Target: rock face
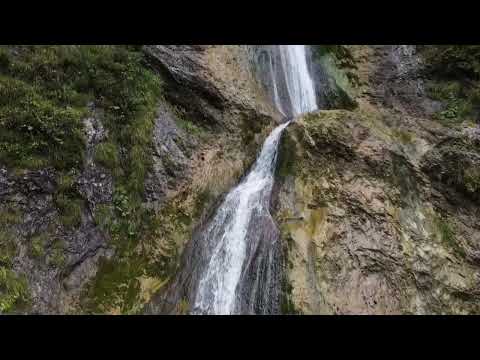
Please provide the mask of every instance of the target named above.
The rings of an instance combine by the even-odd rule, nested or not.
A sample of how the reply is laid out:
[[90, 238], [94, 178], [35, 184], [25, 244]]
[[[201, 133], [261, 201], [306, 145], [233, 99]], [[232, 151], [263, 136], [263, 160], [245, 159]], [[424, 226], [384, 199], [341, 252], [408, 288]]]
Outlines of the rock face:
[[[112, 142], [112, 136], [104, 125], [103, 109], [91, 106], [88, 117], [84, 119], [85, 159], [82, 169], [63, 178], [51, 168], [19, 172], [2, 166], [0, 173], [0, 211], [2, 215], [1, 248], [14, 244], [11, 256], [13, 274], [24, 276], [28, 295], [28, 306], [12, 312], [41, 313], [136, 313], [166, 284], [178, 265], [183, 247], [190, 239], [193, 228], [199, 224], [212, 204], [239, 179], [254, 160], [257, 150], [264, 138], [279, 119], [248, 67], [248, 57], [241, 46], [166, 46], [158, 45], [143, 47], [145, 62], [163, 81], [163, 92], [159, 98], [151, 134], [146, 135], [151, 141], [151, 153], [136, 155], [151, 158], [151, 166], [146, 174], [141, 208], [132, 209], [126, 208], [130, 194], [118, 187], [116, 180], [123, 170], [106, 168], [98, 159], [98, 147]], [[123, 244], [118, 243], [118, 231], [130, 233], [128, 218], [136, 215], [145, 212], [145, 220], [138, 222], [148, 229], [133, 245], [124, 243], [129, 239], [120, 233]], [[63, 223], [59, 204], [78, 210], [68, 220], [71, 224]], [[60, 196], [65, 191], [75, 193], [75, 203], [62, 204]], [[0, 275], [0, 312], [3, 312], [3, 279]], [[118, 157], [125, 160], [125, 149], [119, 144]], [[3, 267], [3, 255], [0, 262]]]
[[[299, 117], [283, 134], [270, 211], [281, 231], [284, 265], [276, 275], [282, 277], [282, 313], [323, 314], [479, 314], [480, 308], [480, 129], [476, 118], [454, 124], [449, 121], [463, 111], [466, 103], [452, 97], [461, 91], [450, 86], [445, 99], [431, 94], [432, 80], [419, 47], [406, 45], [350, 46], [308, 46], [308, 63], [321, 111]], [[265, 137], [284, 116], [275, 109], [268, 71], [278, 71], [278, 55], [273, 46], [147, 45], [136, 53], [153, 74], [162, 80], [162, 91], [152, 106], [157, 109], [145, 127], [127, 127], [144, 143], [137, 154], [115, 139], [112, 124], [125, 120], [116, 105], [94, 100], [82, 122], [84, 145], [83, 165], [68, 172], [50, 167], [15, 168], [0, 164], [0, 313], [185, 313], [189, 311], [187, 279], [188, 260], [194, 250], [192, 234], [199, 234], [227, 191], [240, 180], [252, 163]], [[132, 194], [118, 184], [133, 165], [146, 166], [145, 177], [139, 177], [141, 191], [133, 207]], [[0, 72], [15, 76], [15, 58], [32, 56], [30, 50], [13, 47], [6, 52], [0, 48]], [[34, 64], [43, 81], [57, 79], [56, 62], [48, 57], [45, 67], [38, 52]], [[130, 55], [103, 50], [106, 61], [98, 74], [117, 71], [116, 57], [131, 62]], [[61, 103], [57, 109], [50, 100], [43, 105], [64, 115]], [[276, 85], [279, 98], [285, 97], [285, 83]], [[34, 92], [26, 78], [20, 90]], [[273, 235], [271, 229], [265, 226], [263, 240]], [[93, 51], [90, 61], [103, 52]], [[76, 70], [65, 74], [75, 78]]]
[[108, 172], [93, 163], [93, 154], [95, 147], [104, 136], [104, 130], [97, 116], [85, 119], [86, 155], [85, 169], [79, 174], [73, 175], [72, 186], [82, 195], [86, 205], [74, 221], [79, 223], [76, 228], [67, 227], [60, 221], [56, 201], [54, 194], [60, 185], [53, 169], [26, 171], [19, 175], [2, 168], [0, 203], [5, 213], [14, 209], [22, 215], [12, 224], [8, 224], [8, 231], [14, 234], [17, 251], [13, 264], [13, 270], [20, 274], [25, 274], [30, 290], [30, 300], [32, 305], [29, 311], [35, 313], [54, 313], [65, 312], [78, 297], [80, 288], [96, 273], [97, 262], [100, 257], [110, 257], [114, 250], [108, 246], [106, 237], [97, 227], [92, 215], [97, 204], [112, 202], [112, 177]]
[[285, 311], [309, 314], [470, 314], [480, 312], [480, 269], [478, 259], [480, 244], [478, 194], [478, 144], [475, 130], [446, 128], [430, 118], [436, 106], [423, 89], [426, 79], [421, 76], [421, 59], [415, 52], [415, 47], [397, 46], [357, 46], [349, 49], [356, 63], [359, 85], [356, 89], [358, 107], [355, 111], [339, 110], [321, 111], [303, 116], [288, 128], [282, 147], [281, 163], [278, 170], [278, 196], [274, 212], [281, 227], [287, 255], [285, 266]]

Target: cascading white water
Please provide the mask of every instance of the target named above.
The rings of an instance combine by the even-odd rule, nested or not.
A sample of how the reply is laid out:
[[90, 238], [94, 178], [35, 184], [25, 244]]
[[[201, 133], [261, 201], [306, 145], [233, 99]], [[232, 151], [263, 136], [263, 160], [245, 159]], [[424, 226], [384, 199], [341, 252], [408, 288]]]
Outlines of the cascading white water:
[[277, 81], [276, 78], [273, 65], [273, 60], [270, 56], [269, 61], [269, 68], [271, 79], [272, 79], [273, 93], [274, 102], [277, 109], [284, 117], [285, 115], [285, 111], [284, 113], [283, 107], [281, 103], [278, 91]]
[[[229, 192], [204, 231], [200, 236], [207, 244], [206, 248], [211, 248], [209, 260], [199, 279], [192, 311], [193, 314], [234, 314], [242, 311], [240, 304], [242, 295], [239, 290], [242, 279], [246, 279], [249, 265], [253, 263], [253, 254], [258, 247], [258, 238], [263, 236], [260, 229], [255, 228], [256, 224], [271, 220], [269, 211], [270, 199], [273, 186], [278, 145], [283, 131], [290, 123], [284, 123], [274, 129], [264, 142], [262, 149], [253, 167], [246, 177], [234, 188]], [[280, 46], [283, 70], [294, 115], [317, 109], [312, 81], [309, 75], [305, 55], [305, 48], [301, 45], [288, 46]], [[274, 89], [274, 97], [279, 111], [283, 112], [276, 89], [276, 79], [272, 78]], [[272, 254], [270, 251], [265, 257], [271, 261]], [[271, 276], [268, 268], [267, 277]], [[251, 244], [257, 240], [256, 246]], [[258, 286], [253, 290], [256, 294]], [[272, 72], [272, 77], [276, 75]]]
[[315, 92], [313, 82], [309, 74], [306, 59], [306, 51], [304, 45], [280, 45], [279, 47], [282, 66], [286, 82], [288, 92], [291, 102], [293, 115], [297, 115], [316, 110], [317, 106]]
[[235, 291], [241, 274], [242, 266], [246, 257], [246, 250], [247, 246], [246, 239], [250, 220], [254, 211], [261, 212], [268, 212], [268, 204], [264, 199], [269, 199], [273, 184], [273, 176], [278, 144], [282, 131], [289, 123], [285, 123], [277, 127], [267, 138], [260, 154], [253, 168], [246, 178], [237, 186], [229, 192], [206, 231], [206, 237], [218, 240], [204, 276], [200, 280], [194, 309], [200, 313], [227, 314], [233, 313], [235, 308]]

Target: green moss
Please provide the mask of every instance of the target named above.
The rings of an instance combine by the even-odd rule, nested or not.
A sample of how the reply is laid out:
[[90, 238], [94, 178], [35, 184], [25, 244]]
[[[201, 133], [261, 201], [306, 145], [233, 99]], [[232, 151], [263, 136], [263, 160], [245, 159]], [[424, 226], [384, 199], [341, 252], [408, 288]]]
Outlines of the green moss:
[[77, 199], [67, 196], [63, 193], [60, 193], [55, 196], [55, 203], [59, 213], [60, 219], [63, 225], [69, 228], [73, 228], [77, 227], [81, 224], [82, 214], [82, 210], [84, 206], [84, 199]]
[[402, 144], [409, 144], [413, 143], [414, 135], [412, 132], [407, 131], [400, 129], [394, 129], [393, 132], [394, 137], [398, 138]]
[[[37, 46], [0, 46], [0, 161], [13, 168], [25, 168], [53, 166], [59, 171], [58, 188], [54, 198], [62, 224], [71, 228], [80, 225], [84, 206], [82, 196], [75, 187], [76, 170], [82, 170], [85, 148], [82, 119], [88, 115], [90, 102], [103, 111], [101, 120], [108, 133], [108, 139], [95, 148], [95, 161], [111, 170], [114, 177], [115, 191], [113, 208], [99, 207], [95, 213], [95, 221], [109, 236], [115, 249], [115, 264], [119, 265], [118, 269], [105, 266], [90, 286], [103, 290], [88, 292], [92, 297], [87, 302], [105, 310], [108, 303], [113, 307], [119, 301], [124, 303], [124, 310], [129, 307], [137, 287], [134, 280], [141, 271], [150, 271], [158, 259], [148, 253], [140, 254], [133, 250], [152, 242], [152, 234], [165, 224], [151, 220], [155, 217], [143, 208], [145, 176], [152, 167], [151, 148], [152, 135], [158, 102], [161, 95], [162, 84], [160, 78], [144, 62], [141, 46], [119, 45], [65, 45]], [[57, 265], [63, 263], [63, 246], [59, 245], [48, 252], [48, 259]], [[198, 128], [186, 125], [187, 132], [197, 132]], [[109, 303], [106, 298], [117, 299]], [[105, 286], [112, 279], [112, 286]], [[131, 290], [125, 292], [124, 286]]]
[[22, 216], [21, 212], [17, 209], [13, 208], [8, 208], [5, 210], [0, 210], [0, 227], [3, 228], [7, 227], [9, 225], [14, 225], [18, 224], [22, 222]]
[[74, 187], [75, 183], [75, 178], [74, 174], [70, 173], [66, 174], [64, 173], [60, 173], [57, 178], [57, 192], [70, 195], [71, 196], [75, 196], [77, 193]]
[[6, 71], [9, 67], [11, 62], [10, 55], [8, 51], [6, 49], [0, 48], [0, 70]]
[[52, 265], [58, 268], [62, 268], [65, 264], [66, 259], [65, 250], [65, 246], [62, 240], [56, 240], [53, 244], [50, 251], [47, 261], [49, 265]]
[[205, 135], [205, 129], [189, 119], [188, 119], [184, 117], [182, 118], [178, 118], [176, 119], [176, 123], [189, 134], [194, 136], [201, 137]]
[[17, 275], [11, 270], [0, 265], [0, 314], [5, 313], [10, 313], [25, 307], [30, 301], [30, 295], [27, 283], [25, 277]]
[[36, 167], [51, 164], [57, 168], [62, 169], [81, 166], [83, 158], [83, 136], [81, 130], [81, 119], [84, 114], [81, 110], [66, 106], [61, 106], [46, 98], [38, 86], [28, 84], [22, 81], [0, 75], [0, 161], [11, 167]]
[[109, 169], [114, 170], [118, 167], [120, 163], [117, 148], [115, 144], [111, 142], [105, 142], [96, 146], [95, 151], [95, 160], [98, 164], [103, 166]]
[[464, 121], [468, 121], [475, 122], [480, 112], [480, 93], [479, 89], [480, 79], [480, 62], [479, 58], [480, 50], [480, 46], [476, 45], [434, 45], [430, 46], [419, 46], [425, 62], [427, 75], [432, 79], [427, 89], [429, 96], [433, 99], [444, 103], [445, 109], [436, 114], [436, 118], [448, 126], [455, 126]]
[[464, 172], [464, 180], [467, 191], [471, 192], [472, 193], [480, 193], [480, 169], [477, 167], [468, 167]]
[[328, 84], [323, 90], [324, 99], [326, 108], [333, 109], [340, 108], [352, 110], [356, 108], [358, 104], [355, 100], [353, 88], [359, 85], [359, 78], [355, 71], [357, 67], [355, 61], [349, 48], [343, 45], [312, 45], [313, 55], [313, 60], [319, 64], [323, 69], [327, 76]]
[[119, 308], [122, 313], [127, 313], [138, 302], [138, 298], [140, 291], [140, 283], [137, 278], [144, 273], [145, 264], [142, 258], [132, 257], [127, 259], [111, 259], [113, 260], [102, 259], [99, 265], [98, 274], [94, 281], [88, 289], [87, 297], [85, 301], [85, 311], [91, 313], [104, 313], [116, 308]]
[[0, 266], [12, 267], [13, 260], [17, 253], [17, 248], [14, 236], [12, 232], [8, 229], [2, 228], [0, 231]]
[[48, 239], [48, 235], [45, 233], [43, 233], [32, 237], [30, 241], [30, 252], [33, 257], [38, 259], [39, 258], [43, 258], [45, 255], [45, 249]]
[[95, 224], [105, 231], [108, 232], [111, 230], [113, 224], [114, 218], [114, 209], [112, 205], [108, 204], [101, 204], [96, 207], [94, 214]]
[[282, 315], [298, 315], [301, 313], [300, 312], [295, 306], [292, 299], [292, 292], [293, 288], [286, 277], [285, 277], [282, 282], [282, 289], [281, 308], [280, 310]]
[[[194, 210], [193, 209], [194, 215], [194, 217], [197, 218], [201, 216], [203, 211], [213, 199], [214, 197], [212, 193], [209, 189], [204, 189], [201, 191], [199, 191], [195, 199]], [[191, 223], [191, 219], [189, 218], [186, 223], [188, 224]]]
[[426, 63], [428, 72], [435, 74], [444, 78], [450, 78], [469, 77], [473, 79], [480, 79], [480, 45], [425, 45], [419, 47]]
[[186, 315], [188, 314], [190, 310], [190, 306], [188, 300], [184, 298], [183, 297], [177, 305], [177, 308], [176, 313], [179, 315]]
[[296, 173], [296, 166], [298, 159], [296, 159], [296, 145], [290, 134], [287, 129], [282, 136], [278, 151], [278, 161], [276, 169], [276, 175], [280, 180], [284, 179], [288, 176]]
[[57, 208], [59, 214], [60, 220], [65, 227], [72, 228], [78, 227], [81, 223], [82, 215], [82, 210], [84, 206], [84, 200], [78, 192], [75, 186], [75, 180], [76, 176], [74, 171], [70, 171], [69, 173], [59, 173], [57, 177], [57, 190], [54, 196], [54, 202]]
[[140, 289], [139, 277], [144, 275], [164, 279], [172, 274], [178, 259], [175, 243], [168, 247], [164, 246], [166, 242], [162, 240], [162, 249], [158, 252], [158, 245], [154, 243], [159, 239], [171, 239], [175, 236], [181, 236], [185, 226], [182, 222], [183, 215], [179, 208], [174, 210], [172, 205], [170, 214], [168, 204], [163, 208], [161, 213], [156, 215], [151, 211], [137, 206], [125, 189], [117, 188], [114, 197], [114, 207], [110, 209], [108, 205], [98, 207], [95, 216], [97, 224], [102, 224], [102, 228], [109, 234], [111, 245], [116, 248], [115, 258], [102, 260], [96, 276], [86, 287], [82, 300], [82, 310], [89, 313], [102, 313], [118, 309], [126, 315], [137, 309], [140, 301], [139, 295]]
[[[52, 164], [58, 169], [80, 168], [83, 163], [84, 146], [81, 120], [87, 113], [87, 102], [93, 100], [97, 105], [105, 110], [105, 122], [113, 137], [130, 151], [131, 146], [139, 145], [145, 150], [150, 138], [154, 108], [160, 92], [160, 79], [142, 64], [143, 57], [138, 47], [119, 45], [96, 45], [92, 46], [58, 45], [56, 46], [14, 46], [15, 57], [11, 56], [10, 46], [0, 47], [4, 64], [8, 62], [9, 66], [0, 66], [0, 129], [1, 145], [0, 160], [11, 167], [38, 167]], [[113, 156], [111, 151], [105, 154], [111, 161]]]
[[456, 237], [454, 225], [447, 218], [443, 218], [439, 216], [434, 218], [434, 222], [441, 240], [445, 246], [455, 251], [455, 253], [463, 257], [465, 256], [465, 252], [463, 248], [459, 245]]
[[318, 59], [329, 55], [334, 57], [338, 61], [340, 68], [351, 68], [355, 69], [356, 67], [355, 61], [349, 49], [344, 45], [311, 45], [314, 57]]

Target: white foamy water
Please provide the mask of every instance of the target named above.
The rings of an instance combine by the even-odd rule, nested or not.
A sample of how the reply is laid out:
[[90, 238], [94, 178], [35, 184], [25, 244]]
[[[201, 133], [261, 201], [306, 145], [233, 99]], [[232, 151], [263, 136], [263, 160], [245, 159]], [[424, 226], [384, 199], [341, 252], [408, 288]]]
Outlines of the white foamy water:
[[[247, 255], [249, 236], [249, 231], [259, 231], [250, 225], [253, 217], [261, 214], [269, 216], [269, 204], [274, 181], [274, 175], [278, 146], [283, 131], [290, 123], [284, 123], [274, 129], [264, 142], [262, 149], [252, 169], [244, 179], [228, 193], [222, 204], [218, 207], [215, 214], [202, 235], [203, 239], [213, 246], [210, 259], [199, 281], [192, 312], [194, 314], [236, 314], [239, 310], [236, 306], [239, 301], [238, 287]], [[317, 108], [313, 84], [308, 72], [305, 56], [305, 47], [301, 45], [286, 45], [280, 47], [283, 71], [293, 109], [294, 116]], [[274, 99], [279, 111], [284, 113], [277, 93], [275, 77], [273, 78], [274, 90]]]
[[316, 110], [317, 106], [314, 86], [308, 70], [306, 58], [306, 52], [305, 45], [280, 45], [279, 47], [282, 66], [290, 99], [292, 103], [292, 110], [294, 115], [298, 115], [304, 113]]

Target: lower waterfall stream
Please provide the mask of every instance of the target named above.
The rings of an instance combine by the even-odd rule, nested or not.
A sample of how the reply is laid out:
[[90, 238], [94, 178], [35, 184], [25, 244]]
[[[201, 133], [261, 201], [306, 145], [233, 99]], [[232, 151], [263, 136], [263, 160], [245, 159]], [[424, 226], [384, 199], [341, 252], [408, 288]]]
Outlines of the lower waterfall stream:
[[[230, 190], [208, 221], [194, 236], [194, 244], [188, 252], [186, 266], [192, 267], [191, 263], [195, 259], [195, 268], [191, 268], [187, 275], [190, 288], [191, 314], [275, 314], [280, 312], [281, 250], [279, 231], [270, 214], [270, 204], [275, 172], [278, 148], [282, 133], [291, 121], [286, 121], [274, 129], [266, 139], [254, 165], [240, 183]], [[294, 116], [317, 109], [314, 87], [308, 71], [305, 45], [281, 45], [275, 48], [278, 61], [274, 62], [270, 59], [270, 72], [272, 86], [272, 99], [280, 113], [285, 114], [284, 109]], [[284, 84], [288, 97], [284, 104], [280, 104], [276, 84]]]

